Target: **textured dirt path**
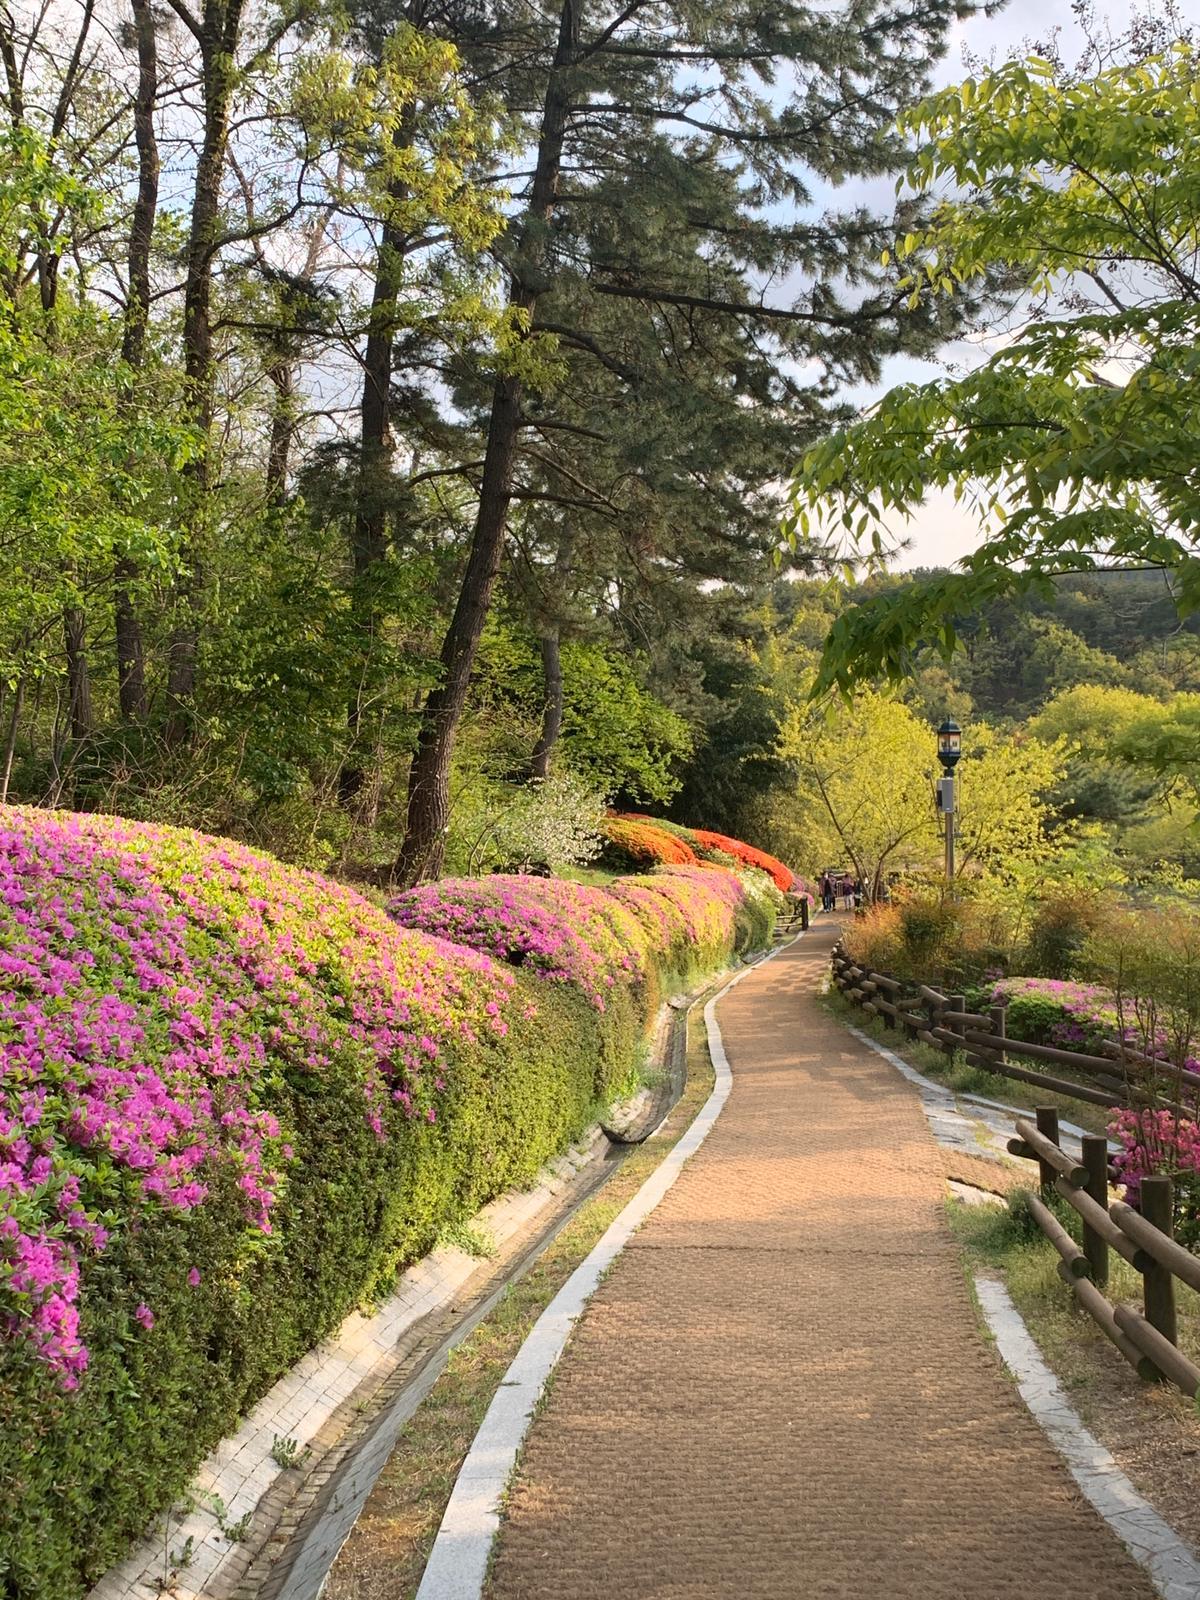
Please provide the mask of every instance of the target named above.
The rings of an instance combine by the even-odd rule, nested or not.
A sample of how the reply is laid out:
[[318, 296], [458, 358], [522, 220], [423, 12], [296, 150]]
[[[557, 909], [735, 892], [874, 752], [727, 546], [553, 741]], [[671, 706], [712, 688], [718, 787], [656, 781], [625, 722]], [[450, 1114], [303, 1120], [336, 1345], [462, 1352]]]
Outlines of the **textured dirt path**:
[[945, 1171], [913, 1090], [827, 1016], [813, 998], [837, 929], [820, 924], [809, 937], [747, 977], [720, 1006], [719, 1016], [735, 1088], [712, 1133], [598, 1291], [574, 1335], [529, 1438], [494, 1562], [488, 1600], [825, 1600], [1149, 1600], [1151, 1582], [1079, 1494], [984, 1340], [943, 1215]]

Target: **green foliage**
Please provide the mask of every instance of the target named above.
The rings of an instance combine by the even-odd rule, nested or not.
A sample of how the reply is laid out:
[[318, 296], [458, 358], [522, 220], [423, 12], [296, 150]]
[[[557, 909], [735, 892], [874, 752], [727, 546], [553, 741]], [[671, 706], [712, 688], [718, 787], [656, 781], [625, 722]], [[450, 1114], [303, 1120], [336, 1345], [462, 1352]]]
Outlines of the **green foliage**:
[[944, 183], [952, 190], [928, 226], [905, 235], [896, 249], [911, 305], [961, 288], [996, 270], [1013, 275], [1034, 300], [1066, 282], [1102, 292], [1077, 315], [1033, 316], [1004, 346], [966, 376], [893, 389], [867, 418], [813, 448], [796, 476], [793, 534], [806, 540], [831, 523], [841, 528], [850, 555], [883, 556], [882, 519], [911, 511], [934, 485], [971, 498], [985, 522], [985, 540], [958, 572], [876, 597], [840, 616], [826, 648], [816, 690], [905, 674], [914, 646], [928, 641], [949, 657], [960, 642], [957, 619], [985, 602], [1046, 590], [1052, 574], [1147, 563], [1172, 573], [1178, 612], [1186, 616], [1200, 604], [1200, 565], [1192, 538], [1200, 513], [1191, 461], [1198, 395], [1195, 251], [1200, 135], [1192, 46], [1182, 41], [1158, 55], [1108, 67], [1078, 81], [1061, 81], [1046, 61], [1011, 62], [930, 98], [902, 120], [919, 142], [908, 177], [918, 194]]
[[476, 794], [468, 812], [457, 811], [452, 824], [457, 848], [447, 852], [451, 859], [464, 858], [467, 873], [486, 871], [521, 872], [536, 870], [556, 873], [594, 860], [601, 851], [601, 827], [606, 811], [605, 799], [572, 773], [562, 771], [521, 786], [492, 786]]
[[[6, 1528], [0, 1574], [21, 1600], [76, 1600], [82, 1582], [95, 1580], [145, 1527], [148, 1513], [183, 1492], [198, 1457], [229, 1432], [274, 1379], [330, 1331], [363, 1299], [386, 1290], [396, 1267], [428, 1251], [439, 1234], [505, 1188], [529, 1183], [541, 1165], [587, 1125], [599, 1100], [610, 1100], [634, 1068], [642, 1018], [624, 995], [603, 1024], [581, 995], [519, 977], [537, 1020], [515, 1021], [501, 1051], [484, 1046], [461, 1061], [450, 1108], [437, 1129], [415, 1124], [382, 1146], [367, 1124], [360, 1097], [345, 1085], [296, 1081], [287, 1092], [286, 1123], [303, 1143], [307, 1159], [292, 1175], [270, 1248], [247, 1254], [239, 1193], [234, 1189], [184, 1219], [160, 1214], [124, 1234], [88, 1268], [83, 1335], [93, 1355], [86, 1382], [76, 1395], [63, 1395], [42, 1363], [7, 1352], [2, 1385], [6, 1420], [0, 1466], [0, 1508]], [[155, 1305], [155, 1328], [143, 1333], [132, 1314], [140, 1301]], [[197, 1288], [187, 1282], [192, 1267], [202, 1274]]]
[[564, 694], [563, 751], [571, 766], [597, 788], [612, 795], [620, 794], [635, 802], [666, 802], [679, 786], [674, 770], [692, 749], [692, 735], [684, 719], [640, 686], [629, 661], [593, 646], [577, 643], [563, 647]]
[[177, 395], [161, 373], [149, 373], [137, 384], [119, 360], [121, 323], [100, 310], [62, 275], [52, 311], [22, 279], [22, 249], [55, 207], [73, 213], [80, 224], [97, 221], [95, 196], [55, 172], [48, 147], [26, 128], [0, 133], [0, 414], [5, 418], [0, 444], [0, 683], [9, 685], [62, 672], [61, 631], [64, 611], [112, 590], [114, 562], [125, 557], [162, 577], [172, 572], [177, 555], [168, 517], [178, 470], [195, 450], [194, 432], [170, 414]]
[[956, 990], [984, 984], [987, 976], [1005, 969], [1010, 955], [1007, 928], [989, 909], [968, 901], [956, 901], [926, 892], [910, 892], [889, 904], [874, 904], [846, 930], [845, 943], [855, 958], [874, 968], [906, 980]]
[[1134, 912], [1111, 909], [1090, 935], [1081, 960], [1086, 974], [1112, 991], [1121, 1035], [1143, 1053], [1161, 1058], [1177, 1069], [1189, 1064], [1200, 1049], [1200, 918], [1194, 906], [1168, 905]]
[[1082, 956], [1089, 939], [1102, 924], [1108, 909], [1097, 894], [1051, 892], [1037, 905], [1031, 920], [1020, 961], [1019, 970], [1039, 976], [1057, 979], [1068, 979], [1079, 975]]

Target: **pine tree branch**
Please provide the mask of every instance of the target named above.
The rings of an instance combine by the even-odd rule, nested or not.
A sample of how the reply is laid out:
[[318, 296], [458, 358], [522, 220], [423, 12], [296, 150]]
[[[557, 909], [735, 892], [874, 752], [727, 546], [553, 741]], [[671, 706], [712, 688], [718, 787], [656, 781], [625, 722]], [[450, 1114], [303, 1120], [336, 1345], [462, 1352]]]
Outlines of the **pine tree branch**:
[[691, 295], [645, 285], [593, 284], [589, 286], [596, 293], [660, 304], [684, 306], [726, 314], [812, 324], [823, 326], [852, 328], [864, 322], [885, 320], [895, 315], [899, 305], [898, 301], [883, 306], [865, 307], [853, 312], [837, 315], [758, 304], [742, 303], [703, 296]]

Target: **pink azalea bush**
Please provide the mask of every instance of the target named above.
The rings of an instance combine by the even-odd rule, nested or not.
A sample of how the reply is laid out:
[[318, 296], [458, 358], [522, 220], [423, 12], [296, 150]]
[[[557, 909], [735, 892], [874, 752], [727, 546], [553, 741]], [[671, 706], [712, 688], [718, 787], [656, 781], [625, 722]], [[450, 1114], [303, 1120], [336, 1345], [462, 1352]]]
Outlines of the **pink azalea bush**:
[[27, 1600], [75, 1600], [184, 1487], [198, 1462], [282, 1372], [452, 1224], [507, 1187], [528, 1181], [627, 1080], [644, 1026], [667, 977], [723, 963], [767, 916], [753, 888], [722, 869], [683, 868], [600, 888], [536, 879], [434, 885], [388, 913], [350, 889], [224, 840], [107, 818], [0, 807], [0, 1416], [0, 1585]]
[[597, 1056], [603, 1079], [612, 1083], [634, 1061], [639, 1042], [661, 998], [664, 981], [678, 982], [724, 961], [731, 952], [767, 942], [779, 901], [764, 878], [699, 864], [663, 867], [649, 874], [626, 877], [602, 887], [554, 879], [497, 875], [486, 879], [447, 879], [409, 891], [391, 901], [389, 912], [401, 925], [464, 943], [550, 983], [574, 986], [597, 1012]]
[[[1128, 1008], [1123, 1026], [1116, 996], [1105, 986], [1077, 981], [1022, 977], [1008, 977], [996, 983], [992, 992], [992, 1003], [1006, 1003], [1006, 1024], [1009, 1035], [1086, 1053], [1097, 1053], [1106, 1042], [1124, 1042], [1137, 1052], [1151, 1054], [1163, 1060], [1163, 1072], [1170, 1074], [1171, 1042], [1166, 1027], [1144, 1028], [1136, 1023], [1133, 1006]], [[1200, 1059], [1187, 1054], [1183, 1065], [1190, 1071], [1200, 1071]]]
[[1102, 1041], [1118, 1039], [1120, 1032], [1116, 1003], [1111, 991], [1099, 985], [1075, 981], [1033, 977], [1009, 977], [996, 983], [992, 993], [992, 1003], [1007, 1005], [1006, 1028], [1013, 1037], [1052, 1044], [1061, 1048], [1092, 1052]]
[[391, 901], [388, 911], [399, 924], [466, 945], [551, 980], [579, 985], [595, 1008], [602, 1010], [614, 985], [644, 982], [650, 962], [649, 946], [637, 921], [604, 889], [558, 879], [497, 875], [482, 879], [445, 879], [404, 893]]
[[[30, 1341], [72, 1388], [88, 1362], [77, 1328], [81, 1256], [104, 1250], [113, 1223], [154, 1205], [186, 1212], [206, 1201], [217, 1170], [230, 1175], [242, 1196], [247, 1228], [267, 1235], [291, 1154], [271, 1105], [273, 1073], [285, 1067], [319, 1075], [343, 1055], [355, 1064], [367, 1122], [384, 1138], [382, 1106], [390, 1098], [406, 1116], [436, 1120], [445, 1040], [503, 1031], [512, 975], [474, 955], [415, 938], [403, 946], [374, 908], [350, 891], [271, 864], [240, 846], [100, 818], [11, 811], [0, 829], [0, 895], [7, 910], [0, 959], [0, 1036], [5, 1050], [4, 1099], [0, 1114], [0, 1331]], [[313, 982], [340, 964], [355, 991]]]
[[1193, 1251], [1200, 1246], [1200, 1123], [1165, 1109], [1122, 1109], [1114, 1111], [1109, 1130], [1122, 1147], [1113, 1160], [1130, 1204], [1139, 1205], [1142, 1179], [1152, 1175], [1166, 1175], [1173, 1179], [1175, 1202], [1175, 1237]]

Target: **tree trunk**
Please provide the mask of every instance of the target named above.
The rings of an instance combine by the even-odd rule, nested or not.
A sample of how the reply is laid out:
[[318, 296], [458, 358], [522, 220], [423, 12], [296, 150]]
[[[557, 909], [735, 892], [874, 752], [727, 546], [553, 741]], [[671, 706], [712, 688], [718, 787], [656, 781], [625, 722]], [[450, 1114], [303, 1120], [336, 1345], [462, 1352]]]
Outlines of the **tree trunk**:
[[0, 803], [7, 803], [8, 799], [19, 723], [24, 700], [26, 681], [23, 673], [17, 683], [10, 716], [5, 746], [3, 772], [0, 778]]
[[[449, 816], [449, 772], [456, 734], [465, 706], [472, 671], [502, 559], [505, 529], [512, 490], [512, 467], [521, 424], [523, 387], [516, 377], [502, 375], [494, 386], [479, 505], [466, 569], [455, 610], [441, 650], [442, 682], [428, 695], [409, 779], [406, 837], [393, 872], [406, 887], [440, 871]], [[568, 73], [577, 53], [583, 0], [564, 0], [554, 61], [546, 92], [536, 166], [510, 287], [510, 304], [525, 311], [532, 327], [546, 252], [546, 240], [559, 178], [571, 91]]]
[[[153, 116], [158, 87], [156, 28], [151, 0], [132, 0], [138, 52], [139, 75], [134, 105], [134, 122], [138, 161], [138, 191], [133, 211], [128, 258], [128, 289], [122, 345], [122, 359], [135, 374], [142, 369], [150, 304], [150, 257], [158, 197], [160, 166]], [[144, 718], [147, 709], [143, 633], [129, 592], [139, 573], [135, 561], [123, 556], [116, 564], [117, 582], [114, 604], [119, 703], [122, 717], [127, 723]]]
[[540, 646], [543, 669], [543, 710], [541, 732], [531, 757], [531, 776], [536, 780], [545, 780], [549, 775], [552, 757], [560, 735], [563, 716], [563, 682], [560, 647], [560, 630], [557, 624], [546, 625], [541, 637]]
[[227, 150], [230, 104], [236, 77], [235, 53], [239, 37], [243, 0], [206, 0], [200, 29], [205, 127], [195, 175], [185, 280], [183, 337], [188, 417], [202, 436], [199, 450], [187, 470], [191, 499], [186, 514], [183, 574], [176, 593], [176, 619], [171, 640], [168, 673], [168, 743], [180, 744], [189, 732], [195, 686], [202, 584], [200, 537], [211, 489], [211, 439], [215, 391], [211, 314], [213, 264], [217, 248], [221, 184]]
[[78, 606], [71, 606], [64, 611], [63, 620], [69, 694], [69, 726], [72, 739], [81, 740], [90, 736], [94, 730], [94, 723], [86, 644], [84, 611]]
[[[363, 368], [358, 479], [354, 522], [351, 535], [352, 593], [356, 635], [362, 642], [358, 690], [351, 698], [346, 712], [350, 749], [338, 783], [342, 803], [361, 811], [360, 796], [367, 782], [361, 749], [369, 732], [362, 728], [362, 704], [370, 699], [371, 659], [383, 621], [374, 591], [375, 570], [387, 554], [387, 506], [395, 443], [391, 427], [391, 381], [396, 322], [406, 254], [411, 242], [390, 217], [384, 219], [377, 259]], [[409, 146], [415, 134], [415, 117], [410, 113], [400, 120], [393, 137], [397, 151]], [[388, 190], [388, 200], [398, 207], [408, 196], [407, 186], [396, 182]]]
[[277, 510], [285, 503], [290, 465], [290, 448], [295, 425], [294, 368], [291, 360], [282, 360], [272, 365], [267, 374], [275, 389], [266, 474], [267, 500], [272, 510]]

